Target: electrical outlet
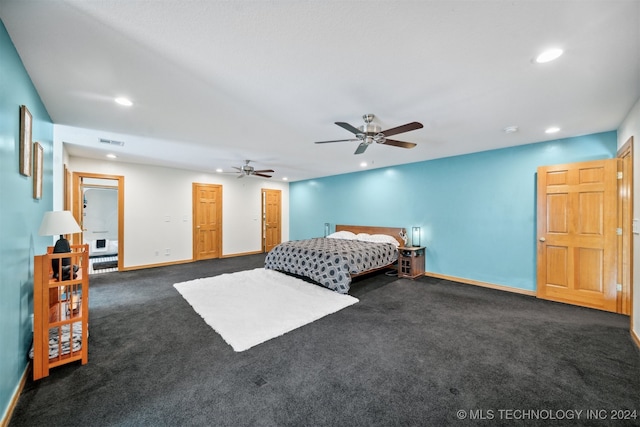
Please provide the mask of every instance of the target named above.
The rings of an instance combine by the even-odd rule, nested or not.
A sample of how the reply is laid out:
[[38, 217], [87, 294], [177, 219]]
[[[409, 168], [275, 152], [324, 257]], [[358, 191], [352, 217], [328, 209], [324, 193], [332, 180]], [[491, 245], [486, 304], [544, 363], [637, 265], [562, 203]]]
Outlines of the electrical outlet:
[[166, 248], [165, 250], [165, 254], [166, 256], [170, 255], [170, 248]]

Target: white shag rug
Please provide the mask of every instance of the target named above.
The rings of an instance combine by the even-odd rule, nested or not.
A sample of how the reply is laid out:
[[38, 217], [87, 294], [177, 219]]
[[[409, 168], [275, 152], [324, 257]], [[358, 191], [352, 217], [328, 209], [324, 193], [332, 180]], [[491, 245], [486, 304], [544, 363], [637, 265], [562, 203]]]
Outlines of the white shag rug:
[[178, 283], [173, 285], [201, 317], [238, 353], [261, 343], [284, 334], [358, 302], [357, 298], [335, 292], [273, 270], [258, 268], [256, 269]]

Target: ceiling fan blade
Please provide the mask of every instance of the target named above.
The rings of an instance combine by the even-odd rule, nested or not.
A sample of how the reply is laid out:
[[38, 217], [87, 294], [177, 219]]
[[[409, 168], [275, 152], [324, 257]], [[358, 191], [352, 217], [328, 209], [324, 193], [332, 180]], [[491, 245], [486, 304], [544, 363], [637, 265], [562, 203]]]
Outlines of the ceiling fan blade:
[[317, 144], [329, 143], [340, 142], [354, 141], [358, 141], [360, 139], [342, 139], [340, 140], [334, 140], [324, 141], [320, 141], [314, 142]]
[[238, 167], [233, 166], [231, 167], [241, 172], [242, 170], [242, 169]]
[[418, 129], [423, 128], [422, 124], [418, 122], [412, 122], [407, 124], [386, 130], [381, 132], [383, 134], [386, 136], [389, 136], [398, 134]]
[[362, 142], [364, 143], [359, 144], [359, 145], [354, 154], [360, 154], [364, 153], [367, 148], [369, 144]]
[[409, 142], [399, 141], [397, 140], [385, 139], [385, 141], [381, 143], [383, 144], [404, 148], [414, 148], [417, 144]]
[[345, 122], [335, 122], [335, 124], [343, 128], [348, 131], [353, 133], [357, 135], [357, 134], [361, 134], [363, 132], [361, 130]]
[[262, 173], [274, 173], [275, 171], [270, 169], [268, 170], [255, 170], [254, 172], [255, 174]]
[[273, 177], [271, 175], [267, 175], [260, 173], [259, 174], [257, 170], [253, 175], [269, 178]]

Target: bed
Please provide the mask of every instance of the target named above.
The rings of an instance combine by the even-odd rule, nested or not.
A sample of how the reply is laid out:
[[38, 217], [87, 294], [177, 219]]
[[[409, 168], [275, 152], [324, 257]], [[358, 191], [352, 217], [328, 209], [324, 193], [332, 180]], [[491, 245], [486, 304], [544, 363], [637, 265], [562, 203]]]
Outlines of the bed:
[[364, 226], [336, 225], [336, 232], [326, 237], [284, 242], [273, 248], [267, 255], [265, 259], [265, 268], [306, 277], [323, 286], [340, 293], [349, 293], [351, 278], [389, 267], [398, 259], [398, 247], [405, 244], [403, 237], [405, 233], [404, 228]]

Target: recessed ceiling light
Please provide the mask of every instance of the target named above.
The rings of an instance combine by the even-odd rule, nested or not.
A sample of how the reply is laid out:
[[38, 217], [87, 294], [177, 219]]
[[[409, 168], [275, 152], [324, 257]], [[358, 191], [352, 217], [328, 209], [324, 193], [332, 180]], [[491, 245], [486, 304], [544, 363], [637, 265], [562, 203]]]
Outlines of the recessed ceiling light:
[[558, 48], [553, 48], [545, 51], [538, 55], [535, 60], [538, 63], [546, 63], [554, 60], [561, 56], [563, 54], [563, 50]]
[[288, 177], [283, 177], [282, 180], [284, 181], [288, 181]]
[[223, 169], [219, 168], [217, 168], [216, 171], [218, 173], [222, 173], [223, 171]]
[[115, 102], [123, 106], [131, 106], [134, 104], [128, 98], [122, 97], [117, 97], [116, 99], [115, 97]]
[[364, 161], [360, 163], [360, 166], [364, 168], [365, 167], [367, 167], [367, 162], [364, 162]]
[[518, 131], [519, 130], [518, 126], [508, 126], [503, 129], [503, 132], [508, 134], [510, 133], [514, 133]]
[[106, 155], [106, 157], [111, 159], [115, 159], [118, 157], [114, 154], [110, 153]]
[[550, 134], [556, 133], [560, 131], [560, 129], [561, 128], [553, 126], [555, 127], [550, 127], [545, 130], [545, 133]]

